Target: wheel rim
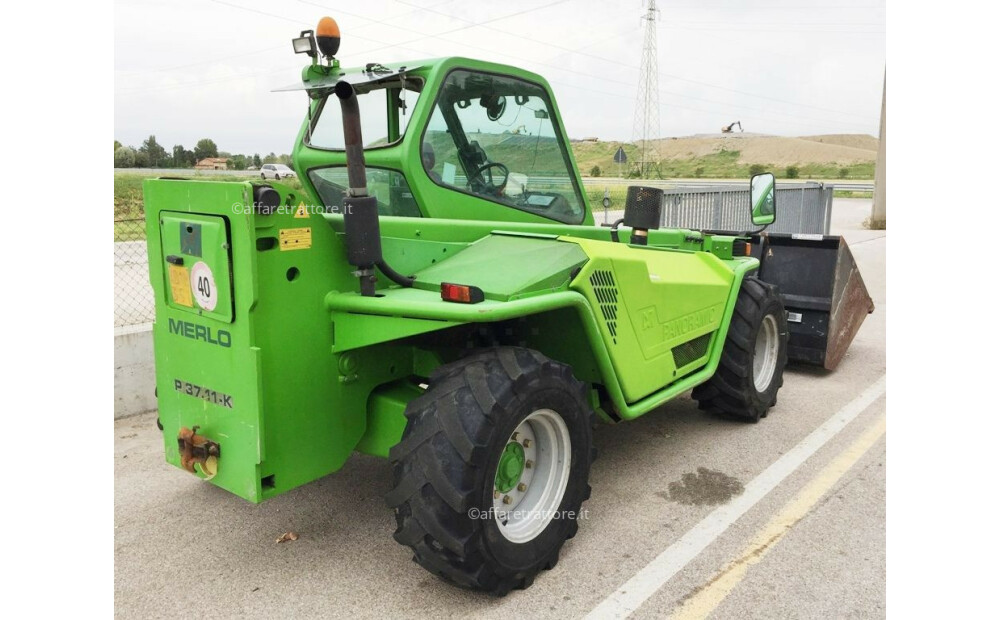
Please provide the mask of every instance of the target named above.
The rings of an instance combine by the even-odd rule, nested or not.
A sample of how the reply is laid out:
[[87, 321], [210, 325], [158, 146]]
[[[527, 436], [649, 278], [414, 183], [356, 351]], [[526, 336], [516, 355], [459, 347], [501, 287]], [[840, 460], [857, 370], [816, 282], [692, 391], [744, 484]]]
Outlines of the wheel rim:
[[493, 507], [499, 529], [504, 538], [516, 543], [525, 543], [539, 535], [556, 516], [568, 483], [571, 463], [571, 443], [568, 427], [560, 415], [550, 409], [539, 409], [527, 416], [510, 436], [502, 451], [494, 484]]
[[753, 366], [755, 387], [758, 392], [764, 392], [770, 386], [777, 364], [779, 341], [777, 323], [773, 315], [766, 315], [761, 323], [756, 337]]

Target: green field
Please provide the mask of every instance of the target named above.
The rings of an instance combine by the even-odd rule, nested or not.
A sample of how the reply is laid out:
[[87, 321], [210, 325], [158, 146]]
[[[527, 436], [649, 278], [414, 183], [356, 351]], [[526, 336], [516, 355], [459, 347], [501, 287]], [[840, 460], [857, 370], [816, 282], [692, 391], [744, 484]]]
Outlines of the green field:
[[[145, 229], [142, 190], [143, 180], [161, 175], [150, 175], [148, 171], [126, 172], [115, 171], [114, 176], [114, 241], [128, 241], [145, 239]], [[184, 178], [230, 180], [244, 178], [256, 178], [257, 172], [235, 172], [231, 175], [204, 175], [192, 170], [178, 170], [176, 174], [169, 175]], [[288, 179], [281, 182], [295, 189], [302, 188], [297, 179]]]
[[834, 197], [837, 198], [869, 199], [873, 198], [873, 191], [863, 191], [841, 190], [834, 190]]
[[[747, 178], [757, 171], [771, 171], [778, 178], [871, 180], [874, 176], [875, 151], [868, 152], [863, 148], [845, 149], [834, 141], [830, 144], [814, 140], [773, 136], [749, 137], [745, 139], [725, 139], [717, 137], [694, 137], [658, 140], [653, 144], [660, 159], [653, 167], [652, 178], [682, 178], [732, 179]], [[583, 176], [591, 176], [595, 166], [600, 168], [600, 176], [626, 177], [635, 172], [634, 166], [614, 164], [613, 157], [620, 145], [623, 149], [629, 162], [638, 162], [642, 157], [636, 145], [630, 143], [579, 141], [572, 143], [574, 157]], [[859, 138], [857, 135], [840, 138]], [[874, 141], [870, 136], [860, 136]]]
[[[733, 179], [749, 178], [755, 172], [761, 170], [771, 172], [779, 179], [838, 179], [865, 180], [874, 178], [874, 161], [848, 164], [828, 163], [812, 163], [781, 166], [770, 164], [739, 163], [741, 152], [736, 150], [722, 150], [708, 155], [679, 159], [664, 159], [657, 164], [650, 176], [663, 179], [682, 178]], [[594, 166], [599, 166], [602, 176], [619, 177], [619, 166], [612, 163], [617, 145], [598, 143], [582, 147], [575, 144], [574, 153], [579, 168], [584, 176], [589, 176]], [[630, 162], [640, 158], [632, 145], [625, 145], [625, 150]], [[629, 168], [622, 165], [622, 176], [629, 177]], [[788, 175], [789, 167], [797, 168], [797, 176]]]

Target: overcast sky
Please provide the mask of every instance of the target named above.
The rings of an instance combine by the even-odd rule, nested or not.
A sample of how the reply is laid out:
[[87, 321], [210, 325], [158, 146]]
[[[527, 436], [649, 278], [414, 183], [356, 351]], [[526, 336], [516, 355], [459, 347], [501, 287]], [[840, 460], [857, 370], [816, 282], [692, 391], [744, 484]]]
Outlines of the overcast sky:
[[[305, 94], [269, 92], [297, 81], [306, 56], [292, 54], [290, 39], [325, 15], [336, 18], [343, 34], [339, 58], [343, 66], [459, 55], [520, 66], [546, 76], [553, 88], [570, 137], [596, 136], [603, 140], [631, 140], [641, 52], [643, 0], [506, 0], [500, 3], [465, 0], [283, 0], [118, 0], [115, 11], [115, 140], [136, 147], [152, 133], [167, 150], [179, 143], [190, 149], [199, 138], [213, 138], [221, 150], [237, 153], [290, 153], [306, 107]], [[877, 135], [885, 60], [885, 0], [763, 0], [674, 0], [658, 2], [657, 29], [661, 136], [719, 133], [719, 128], [739, 119], [746, 131], [782, 135], [861, 133]]]

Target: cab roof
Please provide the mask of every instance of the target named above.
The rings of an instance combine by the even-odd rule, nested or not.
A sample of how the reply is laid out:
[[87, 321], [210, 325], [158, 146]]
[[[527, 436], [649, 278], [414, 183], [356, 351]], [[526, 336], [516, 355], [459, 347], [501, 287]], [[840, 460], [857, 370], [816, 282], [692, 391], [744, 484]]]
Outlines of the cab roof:
[[302, 79], [297, 83], [277, 89], [271, 92], [306, 91], [312, 96], [318, 95], [317, 91], [326, 91], [333, 88], [339, 81], [346, 81], [356, 87], [363, 85], [371, 85], [403, 79], [407, 76], [418, 75], [425, 78], [433, 73], [459, 68], [507, 74], [519, 77], [548, 86], [544, 78], [539, 75], [513, 66], [456, 56], [439, 58], [389, 63], [369, 63], [362, 67], [334, 68], [317, 65], [306, 66], [302, 72]]

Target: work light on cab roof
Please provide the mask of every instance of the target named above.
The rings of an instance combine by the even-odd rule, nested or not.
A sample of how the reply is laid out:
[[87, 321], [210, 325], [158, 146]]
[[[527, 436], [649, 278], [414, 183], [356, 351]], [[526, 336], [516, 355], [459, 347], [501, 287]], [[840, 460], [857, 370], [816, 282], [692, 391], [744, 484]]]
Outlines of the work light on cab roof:
[[340, 40], [340, 31], [337, 22], [329, 16], [321, 18], [315, 31], [311, 30], [302, 31], [299, 37], [293, 39], [293, 48], [296, 53], [305, 53], [315, 60], [317, 59], [317, 51], [330, 62], [339, 50]]

